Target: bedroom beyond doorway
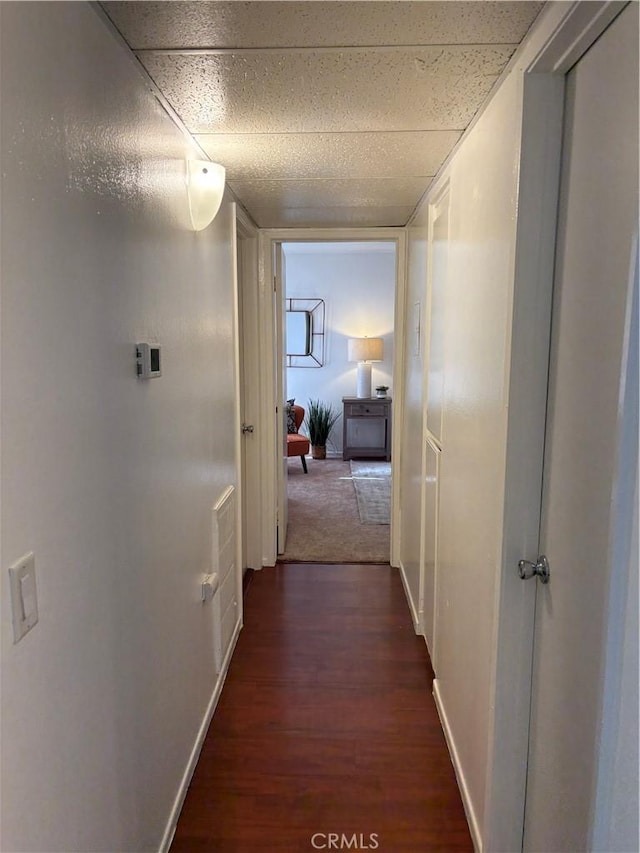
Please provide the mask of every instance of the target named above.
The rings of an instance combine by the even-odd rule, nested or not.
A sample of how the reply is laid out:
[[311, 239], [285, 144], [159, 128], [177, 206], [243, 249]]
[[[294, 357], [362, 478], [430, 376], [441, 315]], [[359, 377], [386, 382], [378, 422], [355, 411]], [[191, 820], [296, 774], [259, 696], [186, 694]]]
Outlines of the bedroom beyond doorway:
[[[390, 505], [391, 463], [368, 460], [364, 454], [348, 461], [352, 453], [343, 452], [345, 399], [361, 396], [360, 365], [350, 359], [353, 340], [376, 340], [376, 360], [366, 366], [372, 382], [367, 396], [375, 396], [377, 386], [387, 403], [387, 417], [349, 422], [347, 446], [353, 445], [352, 432], [356, 429], [356, 443], [372, 449], [380, 444], [380, 429], [384, 430], [388, 456], [391, 434], [391, 416], [394, 352], [394, 321], [396, 290], [396, 241], [282, 242], [282, 286], [287, 317], [285, 349], [286, 399], [308, 410], [310, 401], [329, 405], [339, 417], [327, 441], [327, 460], [309, 460], [309, 473], [305, 475], [299, 459], [290, 459], [287, 466], [288, 526], [283, 559], [296, 561], [367, 562], [390, 562]], [[293, 321], [299, 321], [306, 318], [307, 346], [298, 338]], [[305, 421], [299, 431], [309, 437], [309, 424]], [[300, 307], [321, 305], [307, 314]], [[382, 506], [383, 515], [375, 514], [376, 503]]]
[[340, 459], [308, 460], [308, 474], [305, 475], [298, 459], [289, 459], [288, 467], [289, 528], [285, 552], [279, 559], [288, 562], [319, 562], [321, 555], [323, 563], [388, 563], [390, 550], [390, 462], [347, 462]]

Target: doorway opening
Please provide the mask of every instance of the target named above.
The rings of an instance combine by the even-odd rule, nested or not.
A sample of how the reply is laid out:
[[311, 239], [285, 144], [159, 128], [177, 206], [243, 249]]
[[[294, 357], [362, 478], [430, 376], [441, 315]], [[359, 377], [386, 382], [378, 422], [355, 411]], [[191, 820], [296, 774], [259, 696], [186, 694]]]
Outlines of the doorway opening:
[[[282, 241], [280, 265], [285, 312], [283, 326], [284, 400], [291, 413], [304, 418], [298, 432], [294, 417], [288, 418], [287, 457], [285, 473], [288, 524], [286, 541], [278, 559], [290, 562], [356, 562], [389, 563], [390, 555], [393, 378], [397, 251], [396, 241]], [[324, 445], [321, 422], [325, 414], [333, 424]], [[310, 439], [307, 449], [297, 436]], [[364, 354], [372, 359], [358, 363]], [[297, 454], [301, 449], [306, 451], [301, 460]]]

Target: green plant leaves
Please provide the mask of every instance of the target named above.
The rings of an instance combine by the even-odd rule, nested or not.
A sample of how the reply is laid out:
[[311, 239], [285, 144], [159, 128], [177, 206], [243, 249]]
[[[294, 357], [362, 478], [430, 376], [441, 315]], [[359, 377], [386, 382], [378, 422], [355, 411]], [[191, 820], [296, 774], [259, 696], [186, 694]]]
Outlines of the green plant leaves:
[[306, 414], [306, 424], [309, 437], [311, 444], [315, 446], [325, 446], [329, 437], [330, 432], [340, 417], [340, 412], [329, 404], [317, 399], [309, 399]]

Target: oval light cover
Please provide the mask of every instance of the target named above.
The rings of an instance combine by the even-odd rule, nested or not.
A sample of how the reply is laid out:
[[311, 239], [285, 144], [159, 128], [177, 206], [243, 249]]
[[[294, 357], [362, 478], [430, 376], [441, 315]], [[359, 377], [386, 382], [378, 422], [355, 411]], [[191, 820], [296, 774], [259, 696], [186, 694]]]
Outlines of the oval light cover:
[[201, 160], [187, 160], [187, 189], [189, 204], [189, 210], [192, 227], [197, 231], [203, 230], [213, 221], [220, 207], [224, 193], [225, 181], [225, 168], [217, 163]]

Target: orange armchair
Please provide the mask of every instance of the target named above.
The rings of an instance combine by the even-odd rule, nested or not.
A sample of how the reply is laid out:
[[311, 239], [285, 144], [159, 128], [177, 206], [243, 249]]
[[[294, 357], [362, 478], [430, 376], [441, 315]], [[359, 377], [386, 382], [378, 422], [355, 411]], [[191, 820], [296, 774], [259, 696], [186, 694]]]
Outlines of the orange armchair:
[[[308, 473], [305, 454], [309, 453], [310, 447], [310, 443], [308, 438], [302, 434], [298, 433], [287, 433], [287, 457], [300, 456], [304, 473]], [[299, 429], [304, 419], [305, 411], [303, 407], [294, 404], [291, 408], [294, 416], [296, 427]]]

